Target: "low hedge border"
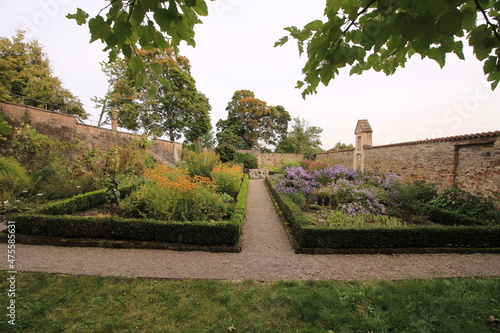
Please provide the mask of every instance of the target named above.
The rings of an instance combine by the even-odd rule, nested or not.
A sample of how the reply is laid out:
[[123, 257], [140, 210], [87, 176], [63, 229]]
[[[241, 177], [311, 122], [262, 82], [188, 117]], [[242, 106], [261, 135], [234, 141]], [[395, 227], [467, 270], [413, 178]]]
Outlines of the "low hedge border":
[[[28, 235], [69, 238], [99, 239], [114, 240], [131, 240], [129, 241], [193, 244], [215, 246], [235, 246], [239, 241], [245, 216], [249, 178], [245, 176], [237, 199], [235, 211], [229, 221], [219, 222], [198, 221], [192, 222], [162, 221], [163, 220], [114, 217], [87, 217], [68, 215], [76, 211], [87, 209], [104, 202], [105, 198], [105, 191], [95, 191], [64, 200], [45, 205], [29, 213], [14, 215], [9, 219], [16, 222], [16, 233]], [[119, 190], [130, 191], [134, 190], [128, 188]]]
[[[452, 249], [476, 248], [489, 249], [494, 252], [500, 247], [500, 226], [455, 226], [447, 225], [398, 227], [394, 228], [356, 228], [314, 227], [309, 224], [315, 219], [305, 214], [293, 201], [284, 196], [278, 194], [273, 188], [270, 179], [265, 180], [284, 217], [290, 225], [296, 241], [301, 247], [300, 251], [308, 253], [340, 253], [347, 249], [352, 249], [350, 253], [355, 252], [359, 249], [376, 249], [380, 252], [384, 252], [384, 248], [389, 250], [385, 252], [397, 252], [389, 249], [420, 249], [427, 248], [436, 250], [433, 252], [448, 252]], [[318, 249], [330, 249], [334, 251], [324, 251]]]
[[[106, 201], [106, 189], [98, 190], [77, 195], [71, 198], [60, 200], [43, 205], [31, 211], [29, 214], [58, 215], [72, 214], [77, 211], [85, 210], [98, 205], [104, 204]], [[129, 185], [117, 188], [120, 192], [121, 197], [126, 197], [137, 188], [138, 185]]]

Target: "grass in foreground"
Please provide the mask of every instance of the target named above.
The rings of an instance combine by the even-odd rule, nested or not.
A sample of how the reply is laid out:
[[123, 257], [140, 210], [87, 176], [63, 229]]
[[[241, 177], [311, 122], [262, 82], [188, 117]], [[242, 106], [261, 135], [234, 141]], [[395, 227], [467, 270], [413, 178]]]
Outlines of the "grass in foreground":
[[358, 282], [312, 281], [284, 281], [262, 284], [249, 281], [238, 283], [202, 280], [163, 281], [159, 280], [70, 276], [39, 273], [18, 273], [16, 284], [16, 329], [7, 324], [6, 313], [8, 284], [6, 272], [0, 272], [0, 307], [4, 313], [0, 325], [1, 332], [174, 332], [336, 332], [454, 332], [495, 332], [498, 328], [487, 322], [490, 316], [500, 317], [500, 279], [478, 278]]

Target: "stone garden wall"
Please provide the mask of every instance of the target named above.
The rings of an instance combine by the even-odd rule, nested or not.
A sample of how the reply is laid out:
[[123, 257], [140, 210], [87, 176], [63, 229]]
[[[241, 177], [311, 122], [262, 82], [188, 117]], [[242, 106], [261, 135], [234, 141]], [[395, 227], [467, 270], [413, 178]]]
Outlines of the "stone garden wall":
[[321, 161], [322, 160], [327, 160], [332, 163], [335, 164], [340, 164], [348, 168], [352, 169], [353, 167], [354, 149], [348, 149], [350, 150], [333, 151], [315, 154], [315, 160]]
[[[454, 185], [474, 194], [489, 197], [500, 197], [500, 131], [483, 133], [401, 143], [377, 146], [364, 147], [364, 170], [386, 174], [390, 173], [398, 175], [409, 181], [423, 180], [437, 184], [439, 189]], [[321, 153], [316, 155], [316, 160], [328, 160], [353, 169], [354, 157], [354, 150]]]
[[[5, 119], [10, 122], [23, 122], [29, 124], [40, 133], [52, 137], [56, 137], [66, 141], [72, 142], [81, 141], [87, 149], [98, 148], [106, 152], [116, 146], [122, 146], [128, 141], [132, 139], [139, 139], [142, 137], [137, 135], [84, 124], [77, 122], [76, 116], [46, 110], [29, 106], [6, 102], [0, 102], [0, 110], [3, 114]], [[158, 162], [164, 164], [170, 164], [180, 161], [182, 146], [181, 144], [164, 140], [157, 139], [152, 141], [153, 145], [147, 149], [151, 156]]]
[[281, 165], [283, 160], [295, 160], [299, 161], [304, 159], [304, 155], [300, 154], [294, 154], [272, 153], [261, 153], [260, 151], [252, 150], [238, 150], [238, 152], [243, 153], [249, 153], [254, 155], [258, 158], [259, 167], [266, 166], [271, 166], [276, 167]]
[[365, 147], [365, 170], [384, 173], [393, 173], [401, 176], [408, 180], [424, 180], [437, 183], [439, 188], [444, 188], [452, 185], [456, 185], [467, 191], [480, 196], [500, 197], [500, 131], [459, 136], [380, 146]]

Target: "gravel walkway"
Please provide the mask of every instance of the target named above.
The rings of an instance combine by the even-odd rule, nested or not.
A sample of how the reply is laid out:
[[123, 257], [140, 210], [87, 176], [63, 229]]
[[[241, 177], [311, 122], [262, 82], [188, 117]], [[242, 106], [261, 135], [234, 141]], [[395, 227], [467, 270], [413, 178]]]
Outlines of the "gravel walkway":
[[[247, 219], [244, 226], [241, 253], [183, 252], [164, 250], [111, 249], [107, 248], [75, 248], [44, 246], [36, 246], [17, 244], [16, 251], [16, 270], [21, 271], [90, 275], [140, 277], [174, 279], [217, 279], [238, 281], [249, 279], [260, 281], [271, 281], [283, 279], [306, 280], [310, 279], [349, 280], [389, 279], [394, 280], [412, 278], [420, 279], [427, 278], [492, 276], [500, 277], [500, 254], [412, 254], [390, 255], [311, 255], [294, 253], [279, 219], [269, 195], [262, 180], [252, 180], [250, 184], [247, 211]], [[6, 254], [0, 264], [0, 269], [7, 270]], [[7, 253], [7, 244], [0, 244], [0, 253]]]

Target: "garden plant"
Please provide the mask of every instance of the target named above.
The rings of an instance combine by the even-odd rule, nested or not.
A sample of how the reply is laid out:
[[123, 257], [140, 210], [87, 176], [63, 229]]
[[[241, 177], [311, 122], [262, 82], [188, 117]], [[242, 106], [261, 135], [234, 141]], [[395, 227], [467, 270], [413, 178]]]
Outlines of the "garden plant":
[[439, 192], [433, 184], [421, 182], [409, 183], [394, 175], [379, 175], [372, 173], [351, 170], [341, 165], [327, 165], [323, 163], [302, 161], [301, 166], [286, 167], [282, 175], [274, 176], [268, 182], [277, 203], [288, 222], [300, 248], [355, 248], [462, 247], [500, 247], [498, 240], [500, 233], [500, 214], [496, 204], [491, 200], [477, 197], [456, 187], [451, 187]]

